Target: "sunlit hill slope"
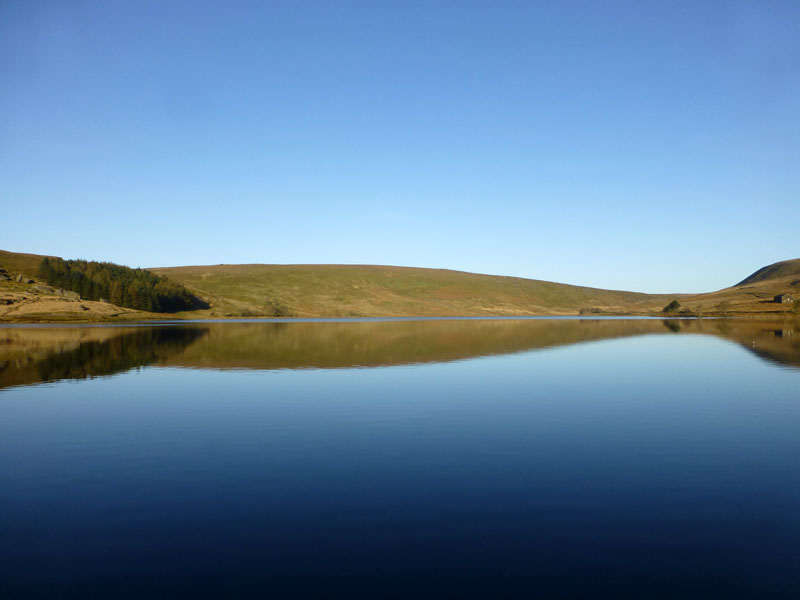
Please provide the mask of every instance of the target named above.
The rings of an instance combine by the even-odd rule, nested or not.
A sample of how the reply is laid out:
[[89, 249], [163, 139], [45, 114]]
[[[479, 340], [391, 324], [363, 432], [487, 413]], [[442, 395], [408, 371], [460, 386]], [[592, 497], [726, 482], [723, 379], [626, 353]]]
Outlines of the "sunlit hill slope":
[[[783, 293], [800, 296], [800, 259], [785, 261], [763, 268], [733, 287], [705, 294], [650, 294], [593, 288], [521, 278], [477, 274], [450, 270], [368, 265], [218, 265], [156, 268], [151, 271], [180, 283], [209, 304], [209, 309], [166, 315], [156, 315], [84, 300], [77, 303], [55, 296], [36, 281], [36, 272], [43, 256], [0, 251], [0, 268], [5, 270], [7, 278], [0, 280], [0, 321], [63, 320], [104, 320], [164, 318], [269, 317], [362, 317], [575, 315], [579, 314], [661, 314], [661, 309], [670, 301], [677, 300], [685, 314], [716, 315], [789, 315], [798, 309], [794, 302], [779, 304], [772, 301], [775, 295]], [[18, 274], [25, 275], [25, 282], [15, 281]]]
[[158, 273], [176, 280], [208, 299], [215, 309], [227, 315], [271, 314], [276, 315], [343, 317], [352, 316], [429, 316], [496, 315], [574, 314], [583, 307], [600, 307], [606, 310], [642, 310], [667, 298], [632, 292], [605, 290], [527, 279], [476, 274], [456, 271], [405, 267], [354, 265], [220, 265], [216, 266], [153, 269]]

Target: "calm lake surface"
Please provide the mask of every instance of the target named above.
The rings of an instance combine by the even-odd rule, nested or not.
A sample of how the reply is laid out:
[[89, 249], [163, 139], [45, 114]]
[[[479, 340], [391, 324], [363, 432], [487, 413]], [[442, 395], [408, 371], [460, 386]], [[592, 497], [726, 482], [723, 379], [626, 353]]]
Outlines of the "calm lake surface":
[[117, 327], [0, 327], [0, 598], [316, 597], [800, 598], [800, 327], [794, 322], [707, 320], [528, 319], [206, 323]]

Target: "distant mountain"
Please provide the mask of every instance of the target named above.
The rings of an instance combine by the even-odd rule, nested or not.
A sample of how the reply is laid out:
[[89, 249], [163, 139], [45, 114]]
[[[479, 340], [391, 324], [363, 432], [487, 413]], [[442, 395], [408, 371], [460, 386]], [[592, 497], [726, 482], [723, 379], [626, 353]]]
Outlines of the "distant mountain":
[[767, 266], [758, 270], [735, 286], [737, 287], [768, 280], [776, 279], [791, 276], [800, 276], [800, 258], [778, 262]]

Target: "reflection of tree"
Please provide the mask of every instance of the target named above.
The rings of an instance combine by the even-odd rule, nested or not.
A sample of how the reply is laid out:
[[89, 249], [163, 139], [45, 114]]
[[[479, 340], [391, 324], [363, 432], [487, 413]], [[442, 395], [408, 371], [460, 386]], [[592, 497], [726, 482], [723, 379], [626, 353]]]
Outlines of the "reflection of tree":
[[441, 362], [546, 349], [610, 339], [655, 334], [699, 334], [716, 336], [739, 344], [767, 361], [800, 368], [800, 321], [789, 320], [685, 319], [576, 319], [490, 320], [426, 320], [353, 322], [302, 322], [216, 323], [152, 327], [105, 328], [8, 328], [0, 339], [0, 388], [61, 379], [80, 379], [113, 374], [144, 365], [156, 364], [180, 367], [226, 369], [280, 369], [373, 367]]
[[112, 374], [160, 361], [179, 353], [208, 332], [205, 328], [193, 327], [158, 327], [145, 329], [132, 329], [131, 333], [126, 333], [105, 341], [90, 341], [82, 343], [74, 350], [49, 355], [37, 365], [40, 381], [49, 381], [61, 379], [80, 379]]

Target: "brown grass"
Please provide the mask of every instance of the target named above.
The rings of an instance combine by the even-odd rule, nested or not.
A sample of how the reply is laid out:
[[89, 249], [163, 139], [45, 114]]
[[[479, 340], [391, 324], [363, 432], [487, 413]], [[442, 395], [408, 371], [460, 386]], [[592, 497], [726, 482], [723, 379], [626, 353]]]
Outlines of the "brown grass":
[[[606, 314], [656, 315], [673, 298], [692, 314], [735, 316], [782, 316], [791, 312], [795, 306], [772, 303], [772, 297], [787, 292], [800, 297], [800, 276], [791, 269], [800, 269], [800, 260], [777, 263], [760, 271], [759, 281], [705, 294], [652, 294], [592, 288], [528, 279], [487, 275], [440, 269], [366, 265], [219, 265], [159, 268], [151, 270], [175, 280], [209, 302], [211, 309], [167, 315], [139, 312], [102, 303], [85, 301], [75, 303], [36, 291], [34, 286], [12, 282], [0, 282], [0, 321], [78, 321], [180, 318], [263, 317], [281, 316], [318, 317], [487, 316], [574, 315], [583, 309]], [[0, 251], [0, 265], [12, 274], [21, 273], [33, 278], [43, 256]]]

